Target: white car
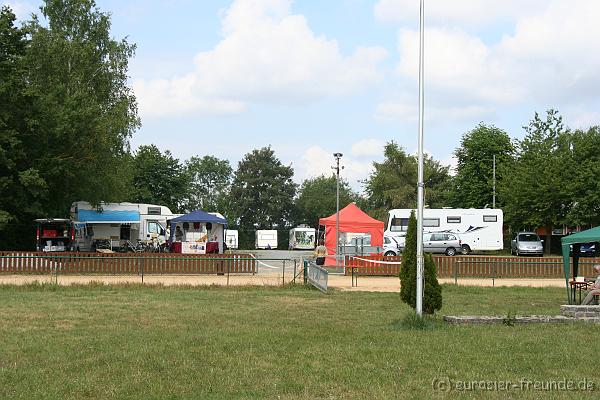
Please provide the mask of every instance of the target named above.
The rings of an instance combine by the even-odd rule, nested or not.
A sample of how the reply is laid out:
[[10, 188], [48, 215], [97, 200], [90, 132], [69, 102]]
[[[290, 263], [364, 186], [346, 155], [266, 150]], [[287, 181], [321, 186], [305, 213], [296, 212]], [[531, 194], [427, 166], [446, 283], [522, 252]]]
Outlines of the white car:
[[400, 246], [394, 237], [386, 236], [384, 236], [384, 243], [383, 250], [382, 252], [384, 256], [397, 256], [399, 255], [401, 251]]

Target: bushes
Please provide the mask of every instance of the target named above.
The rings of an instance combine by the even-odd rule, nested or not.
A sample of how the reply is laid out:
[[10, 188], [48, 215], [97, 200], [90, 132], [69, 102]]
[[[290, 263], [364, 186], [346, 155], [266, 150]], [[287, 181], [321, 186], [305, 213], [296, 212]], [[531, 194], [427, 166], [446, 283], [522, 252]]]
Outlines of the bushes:
[[[414, 308], [416, 307], [416, 292], [417, 258], [416, 250], [417, 240], [417, 222], [414, 213], [412, 211], [409, 221], [402, 261], [399, 277], [401, 281], [401, 289], [400, 294], [402, 301]], [[431, 254], [425, 254], [424, 259], [424, 282], [423, 305], [423, 311], [428, 314], [432, 314], [437, 310], [441, 309], [442, 305], [442, 300], [441, 287], [437, 280], [436, 267]]]

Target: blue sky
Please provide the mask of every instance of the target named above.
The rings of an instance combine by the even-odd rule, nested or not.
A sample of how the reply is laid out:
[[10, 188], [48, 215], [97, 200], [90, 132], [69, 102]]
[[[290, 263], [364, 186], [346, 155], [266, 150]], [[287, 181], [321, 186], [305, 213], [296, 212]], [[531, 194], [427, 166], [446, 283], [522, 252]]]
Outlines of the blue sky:
[[[143, 126], [133, 137], [132, 146], [153, 143], [182, 159], [209, 154], [230, 160], [234, 169], [245, 153], [270, 144], [281, 161], [294, 167], [296, 181], [331, 171], [334, 151], [344, 153], [342, 174], [358, 192], [363, 189], [359, 182], [368, 176], [373, 161], [381, 161], [385, 142], [394, 140], [412, 154], [417, 148], [417, 110], [418, 0], [332, 0], [140, 1], [97, 0], [100, 9], [111, 13], [115, 38], [127, 37], [138, 46], [136, 56], [130, 63], [131, 84], [137, 96]], [[513, 139], [523, 137], [523, 128], [537, 111], [542, 113], [549, 108], [557, 108], [571, 128], [584, 128], [600, 123], [599, 101], [600, 71], [600, 2], [581, 0], [504, 0], [426, 0], [425, 150], [445, 164], [453, 165], [452, 153], [459, 146], [461, 136], [482, 121], [505, 129]], [[21, 18], [37, 10], [41, 1], [10, 0], [10, 4]]]

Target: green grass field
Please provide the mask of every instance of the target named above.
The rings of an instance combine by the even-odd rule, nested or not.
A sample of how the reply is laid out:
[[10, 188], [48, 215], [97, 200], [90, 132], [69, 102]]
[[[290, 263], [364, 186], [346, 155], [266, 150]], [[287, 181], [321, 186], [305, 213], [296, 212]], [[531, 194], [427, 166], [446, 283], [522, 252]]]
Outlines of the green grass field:
[[[433, 380], [554, 380], [571, 379], [592, 381], [600, 392], [600, 373], [597, 367], [600, 326], [582, 323], [504, 326], [447, 326], [439, 316], [424, 330], [411, 329], [402, 323], [409, 310], [394, 293], [362, 293], [334, 292], [327, 295], [305, 288], [204, 288], [121, 286], [65, 286], [0, 286], [0, 398], [97, 398], [168, 398], [345, 399], [442, 398], [449, 394], [432, 388]], [[564, 289], [539, 288], [484, 288], [444, 286], [444, 314], [557, 314], [565, 296]], [[512, 390], [507, 392], [455, 391], [450, 394], [460, 397], [529, 398], [549, 397], [547, 392]], [[595, 396], [589, 393], [552, 392], [552, 397]]]

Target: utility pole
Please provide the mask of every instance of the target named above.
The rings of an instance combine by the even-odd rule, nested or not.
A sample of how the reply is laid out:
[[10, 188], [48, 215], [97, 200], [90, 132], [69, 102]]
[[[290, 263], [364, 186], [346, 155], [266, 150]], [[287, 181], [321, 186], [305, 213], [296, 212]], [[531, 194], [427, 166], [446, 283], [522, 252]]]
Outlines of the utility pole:
[[[339, 186], [340, 164], [340, 158], [344, 155], [341, 153], [334, 153], [333, 155], [336, 160], [336, 166], [332, 167], [336, 172], [336, 263], [339, 268], [340, 262], [340, 258], [339, 229]], [[344, 169], [343, 165], [341, 168]]]
[[496, 158], [494, 153], [493, 158], [493, 207], [491, 208], [495, 209], [496, 207]]

